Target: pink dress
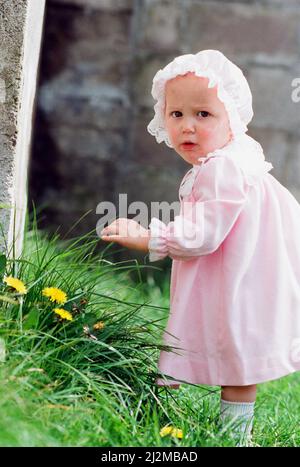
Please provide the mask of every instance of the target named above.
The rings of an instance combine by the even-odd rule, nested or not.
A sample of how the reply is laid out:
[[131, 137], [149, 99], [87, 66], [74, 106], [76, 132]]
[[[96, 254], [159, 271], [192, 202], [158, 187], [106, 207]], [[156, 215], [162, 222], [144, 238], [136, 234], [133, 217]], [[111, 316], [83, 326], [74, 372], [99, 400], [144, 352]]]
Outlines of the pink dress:
[[201, 165], [194, 165], [184, 178], [179, 191], [181, 206], [179, 215], [167, 225], [153, 217], [149, 226], [151, 232], [149, 261], [155, 261], [169, 255], [172, 259], [170, 313], [163, 339], [164, 343], [173, 347], [172, 351], [161, 351], [158, 368], [165, 376], [155, 381], [159, 385], [171, 385], [183, 383], [239, 386], [253, 384], [275, 379], [300, 369], [300, 206], [292, 194], [269, 173], [272, 165], [254, 157], [250, 162], [237, 143], [207, 155]]

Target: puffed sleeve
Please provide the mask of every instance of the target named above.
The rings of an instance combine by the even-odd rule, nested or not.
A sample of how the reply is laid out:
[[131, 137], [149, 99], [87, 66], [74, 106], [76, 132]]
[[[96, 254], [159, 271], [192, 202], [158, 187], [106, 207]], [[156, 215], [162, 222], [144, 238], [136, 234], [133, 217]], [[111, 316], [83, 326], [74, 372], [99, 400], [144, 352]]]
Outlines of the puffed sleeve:
[[172, 259], [188, 260], [198, 256], [210, 254], [218, 248], [232, 229], [247, 200], [249, 186], [241, 170], [230, 157], [215, 156], [210, 158], [201, 165], [193, 186], [194, 202], [185, 201], [181, 202], [180, 214], [175, 216], [174, 220], [166, 224], [156, 218], [152, 218], [149, 227], [151, 234], [149, 244], [149, 262], [157, 261], [169, 255]]

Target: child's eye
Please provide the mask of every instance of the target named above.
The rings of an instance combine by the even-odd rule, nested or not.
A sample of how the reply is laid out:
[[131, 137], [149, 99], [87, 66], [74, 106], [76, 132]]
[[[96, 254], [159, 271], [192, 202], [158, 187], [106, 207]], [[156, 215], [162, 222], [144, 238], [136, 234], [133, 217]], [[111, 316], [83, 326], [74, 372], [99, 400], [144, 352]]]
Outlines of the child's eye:
[[171, 116], [177, 117], [181, 117], [182, 115], [183, 114], [179, 111], [173, 111], [172, 113], [171, 111]]
[[209, 112], [205, 111], [199, 111], [198, 114], [201, 114], [202, 117], [205, 118], [209, 116]]
[[[172, 111], [170, 115], [175, 118], [178, 118], [182, 116], [183, 115], [182, 112], [178, 111]], [[205, 118], [209, 116], [210, 115], [209, 112], [205, 111], [201, 111], [197, 112], [197, 115], [201, 114], [202, 117]]]

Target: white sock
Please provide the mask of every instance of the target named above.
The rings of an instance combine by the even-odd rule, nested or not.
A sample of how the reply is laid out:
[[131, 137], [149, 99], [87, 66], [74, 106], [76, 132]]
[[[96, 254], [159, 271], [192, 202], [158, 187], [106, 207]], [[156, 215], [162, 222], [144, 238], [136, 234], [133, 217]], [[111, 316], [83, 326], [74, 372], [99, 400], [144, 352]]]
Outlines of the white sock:
[[233, 437], [240, 439], [243, 443], [251, 440], [251, 432], [253, 424], [254, 412], [254, 408], [255, 402], [236, 402], [228, 401], [221, 399], [220, 410], [220, 418], [223, 426], [227, 425], [228, 429], [231, 425]]

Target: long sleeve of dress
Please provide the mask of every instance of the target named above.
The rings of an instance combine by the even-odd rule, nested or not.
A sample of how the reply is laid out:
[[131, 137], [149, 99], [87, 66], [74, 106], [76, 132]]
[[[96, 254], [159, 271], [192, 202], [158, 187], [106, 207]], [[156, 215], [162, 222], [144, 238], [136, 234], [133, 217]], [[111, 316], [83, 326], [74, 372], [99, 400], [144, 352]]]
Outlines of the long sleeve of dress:
[[197, 174], [193, 188], [194, 201], [182, 201], [179, 215], [166, 225], [157, 218], [152, 218], [149, 227], [151, 234], [149, 245], [149, 261], [156, 261], [168, 256], [174, 259], [187, 260], [192, 259], [197, 256], [206, 255], [215, 251], [221, 244], [233, 227], [246, 201], [249, 187], [241, 170], [230, 157], [212, 157], [202, 164]]

